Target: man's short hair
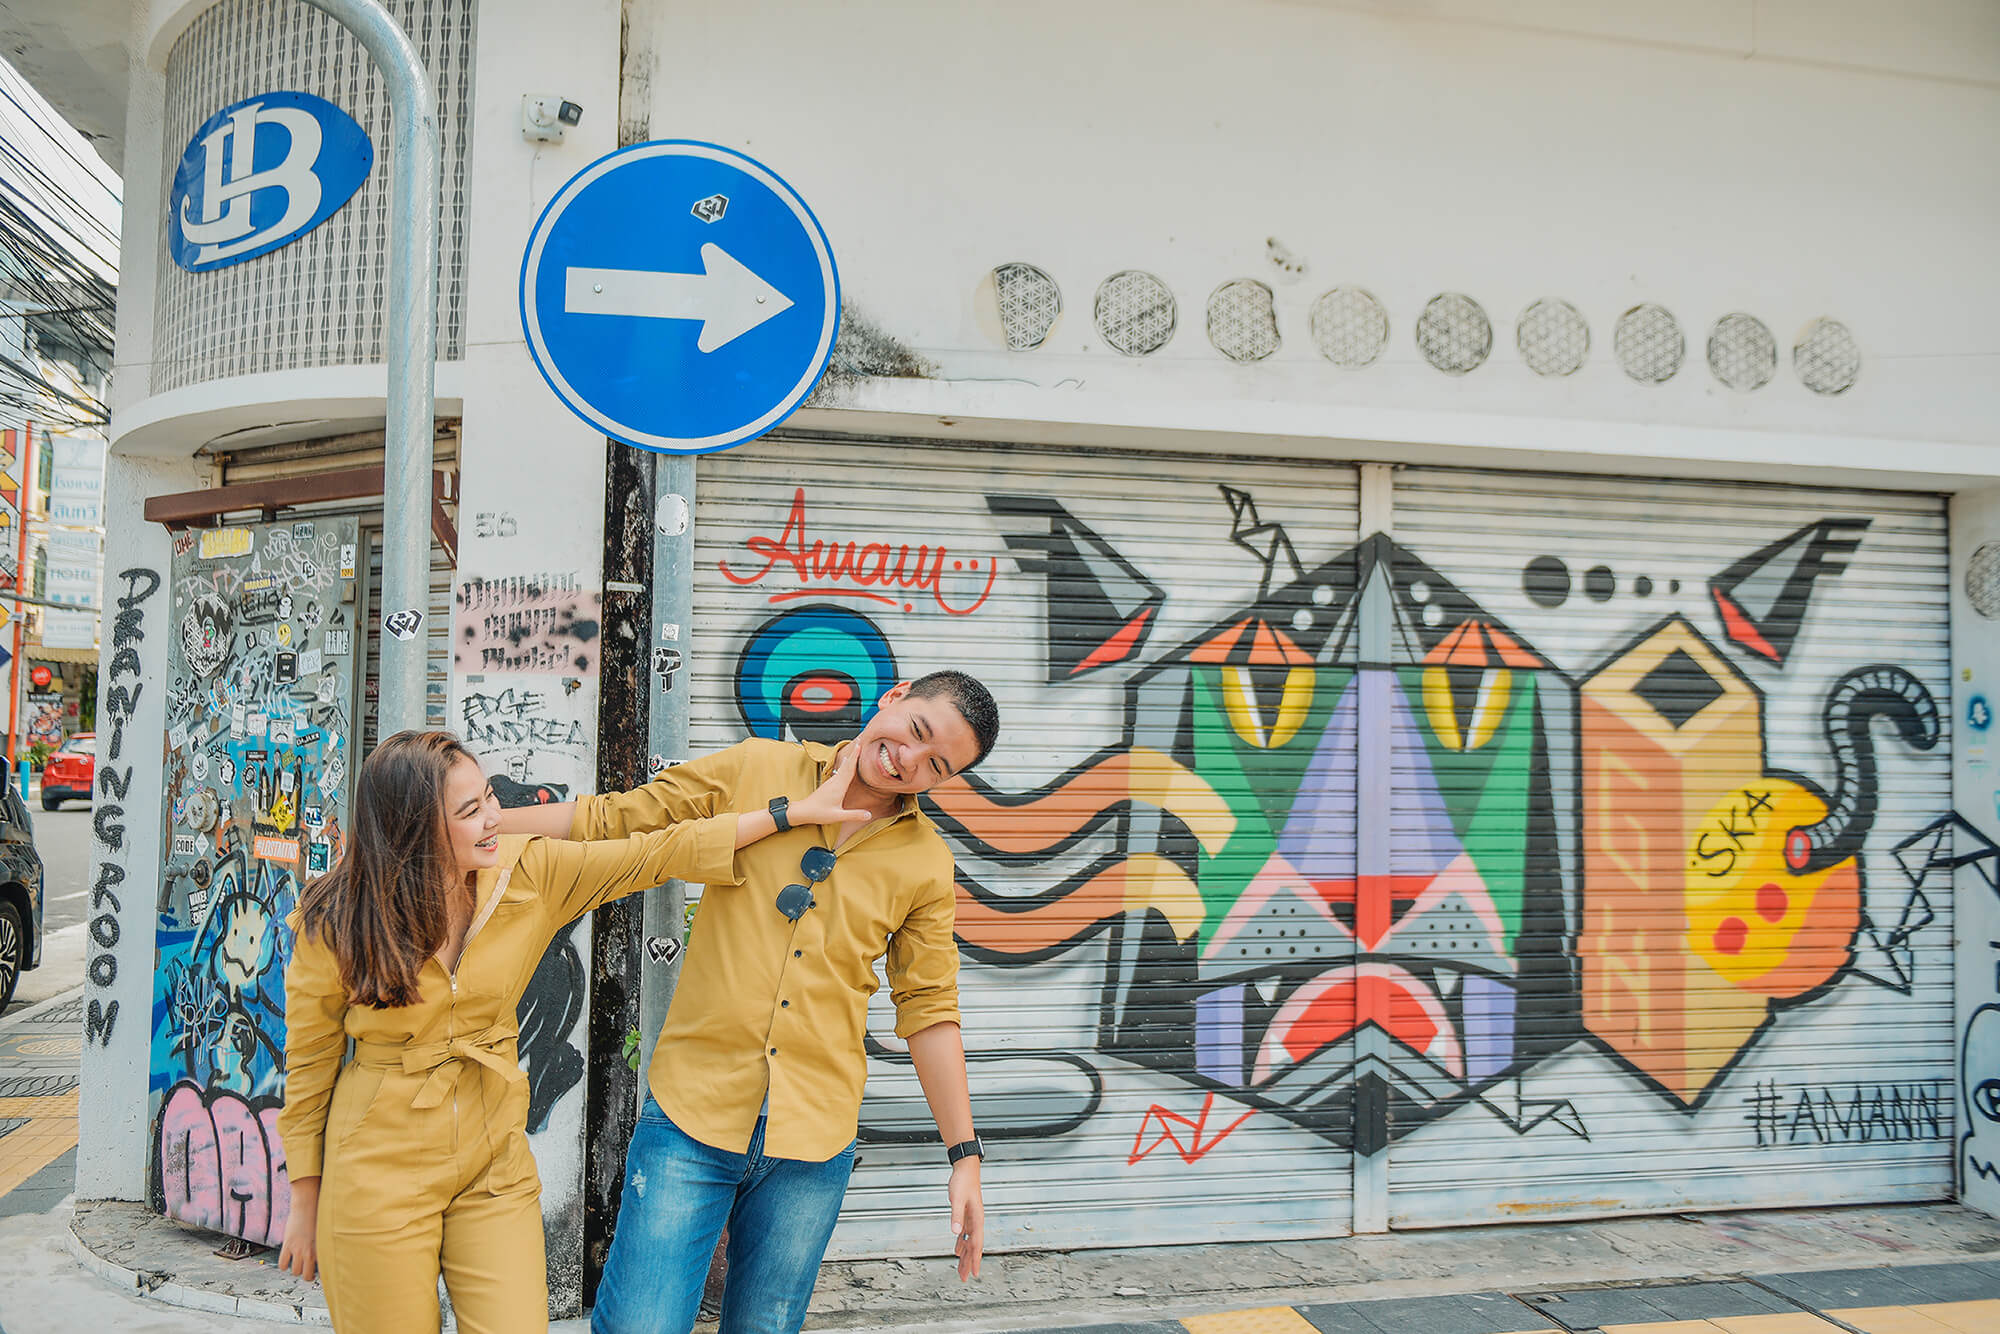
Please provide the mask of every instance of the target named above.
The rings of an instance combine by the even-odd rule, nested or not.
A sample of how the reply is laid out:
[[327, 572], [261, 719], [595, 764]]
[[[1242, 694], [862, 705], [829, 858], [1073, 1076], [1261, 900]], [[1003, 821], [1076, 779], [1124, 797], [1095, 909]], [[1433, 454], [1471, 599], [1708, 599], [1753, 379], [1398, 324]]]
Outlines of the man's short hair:
[[945, 698], [960, 712], [972, 730], [979, 747], [977, 756], [966, 768], [971, 768], [985, 758], [997, 740], [999, 725], [997, 704], [989, 690], [975, 678], [956, 670], [944, 670], [928, 674], [914, 681], [909, 690], [909, 697]]

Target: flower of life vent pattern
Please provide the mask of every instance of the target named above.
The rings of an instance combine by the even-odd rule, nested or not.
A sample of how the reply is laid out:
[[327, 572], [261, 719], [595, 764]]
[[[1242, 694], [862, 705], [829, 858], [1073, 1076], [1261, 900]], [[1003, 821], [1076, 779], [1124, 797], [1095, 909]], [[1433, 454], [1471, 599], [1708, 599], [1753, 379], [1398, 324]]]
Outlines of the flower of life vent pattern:
[[1007, 346], [1017, 351], [1038, 348], [1048, 336], [1062, 308], [1059, 288], [1048, 274], [1035, 265], [1011, 261], [993, 269], [1002, 328]]
[[1729, 388], [1743, 392], [1753, 391], [1767, 384], [1776, 372], [1776, 341], [1765, 325], [1755, 317], [1738, 312], [1726, 315], [1717, 321], [1707, 343], [1707, 360], [1717, 379]]
[[[201, 13], [175, 43], [166, 63], [161, 198], [169, 200], [181, 153], [200, 124], [223, 106], [276, 89], [312, 93], [340, 107], [357, 121], [375, 146], [375, 165], [355, 195], [322, 224], [278, 249], [236, 264], [199, 273], [185, 271], [171, 260], [166, 221], [156, 242], [154, 340], [150, 390], [155, 393], [226, 377], [320, 366], [379, 363], [385, 360], [391, 133], [388, 93], [371, 57], [342, 25], [309, 6], [260, 0], [224, 0]], [[438, 359], [462, 359], [467, 180], [476, 19], [476, 0], [383, 0], [435, 79], [441, 132], [439, 238]]]
[[1207, 334], [1212, 344], [1225, 355], [1238, 362], [1259, 361], [1269, 356], [1280, 347], [1272, 288], [1259, 281], [1240, 278], [1223, 284], [1210, 297], [1207, 308]]
[[1977, 548], [1968, 565], [1965, 581], [1967, 597], [1976, 612], [1987, 619], [2000, 619], [2000, 543], [1986, 543]]
[[1858, 376], [1860, 357], [1858, 346], [1851, 332], [1843, 323], [1822, 317], [1812, 323], [1794, 346], [1795, 369], [1802, 383], [1813, 392], [1824, 395], [1838, 395], [1851, 387]]
[[1619, 319], [1614, 330], [1614, 354], [1621, 367], [1630, 378], [1641, 383], [1664, 383], [1677, 373], [1684, 361], [1685, 339], [1674, 316], [1661, 306], [1648, 303], [1629, 308]]
[[1524, 363], [1539, 376], [1570, 376], [1583, 366], [1588, 354], [1590, 339], [1588, 325], [1581, 313], [1573, 305], [1558, 299], [1543, 299], [1535, 302], [1524, 310], [1517, 323], [1517, 346]]
[[1416, 341], [1423, 356], [1437, 369], [1451, 375], [1463, 375], [1480, 366], [1490, 353], [1492, 342], [1491, 324], [1484, 310], [1469, 297], [1456, 293], [1444, 293], [1432, 298], [1416, 325]]
[[1161, 280], [1149, 273], [1129, 269], [1108, 277], [1097, 290], [1094, 306], [1094, 324], [1107, 343], [1127, 356], [1144, 356], [1158, 350], [1174, 336], [1178, 311], [1172, 293]]
[[1356, 369], [1370, 365], [1379, 357], [1388, 339], [1388, 318], [1382, 304], [1370, 293], [1360, 288], [1334, 288], [1321, 295], [1311, 307], [1310, 322], [1313, 341], [1322, 355], [1338, 366]]

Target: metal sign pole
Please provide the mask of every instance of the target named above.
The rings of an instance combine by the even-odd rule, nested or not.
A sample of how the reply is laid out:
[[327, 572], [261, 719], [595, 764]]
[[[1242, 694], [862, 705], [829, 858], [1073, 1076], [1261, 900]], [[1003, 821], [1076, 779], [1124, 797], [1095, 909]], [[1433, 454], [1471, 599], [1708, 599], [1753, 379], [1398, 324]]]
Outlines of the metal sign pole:
[[384, 78], [391, 104], [390, 254], [385, 443], [383, 584], [376, 604], [386, 631], [381, 640], [377, 736], [426, 725], [427, 638], [420, 620], [429, 605], [430, 519], [434, 430], [440, 138], [436, 98], [431, 78], [405, 33], [375, 0], [304, 0], [347, 27], [371, 55]]
[[[656, 464], [650, 680], [649, 754], [672, 765], [687, 760], [692, 672], [688, 659], [693, 612], [695, 458], [684, 455], [661, 455]], [[643, 1081], [679, 977], [679, 957], [660, 967], [649, 951], [640, 982], [641, 1101], [645, 1095]], [[684, 937], [685, 887], [677, 880], [643, 895], [643, 929], [646, 939], [669, 938], [679, 943]]]

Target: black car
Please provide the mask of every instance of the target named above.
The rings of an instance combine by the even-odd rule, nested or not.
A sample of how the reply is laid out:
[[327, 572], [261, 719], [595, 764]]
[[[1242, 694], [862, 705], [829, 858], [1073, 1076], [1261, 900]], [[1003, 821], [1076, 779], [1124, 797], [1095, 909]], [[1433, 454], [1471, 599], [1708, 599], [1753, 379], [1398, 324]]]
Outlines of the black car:
[[11, 1001], [20, 973], [38, 966], [41, 960], [41, 931], [44, 902], [44, 864], [35, 846], [29, 808], [15, 783], [0, 784], [0, 1010]]

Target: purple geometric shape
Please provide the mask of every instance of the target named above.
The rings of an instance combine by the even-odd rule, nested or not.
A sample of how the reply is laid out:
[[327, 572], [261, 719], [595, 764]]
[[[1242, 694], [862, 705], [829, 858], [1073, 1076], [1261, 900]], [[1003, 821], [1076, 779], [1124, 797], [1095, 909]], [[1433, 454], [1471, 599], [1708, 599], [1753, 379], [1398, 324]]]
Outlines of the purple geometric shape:
[[1202, 1075], [1232, 1086], [1240, 1084], [1244, 1076], [1243, 1031], [1244, 986], [1239, 984], [1207, 993], [1196, 999], [1196, 1045], [1197, 1069]]
[[1434, 877], [1464, 853], [1429, 759], [1429, 750], [1400, 681], [1391, 693], [1393, 779], [1395, 786], [1392, 802], [1391, 871], [1392, 875]]
[[1502, 980], [1478, 973], [1464, 973], [1461, 984], [1461, 1007], [1463, 1018], [1463, 1046], [1468, 1081], [1476, 1082], [1503, 1072], [1513, 1060], [1517, 995], [1515, 988]]
[[1352, 881], [1356, 878], [1357, 820], [1356, 762], [1360, 691], [1351, 684], [1337, 703], [1304, 774], [1278, 840], [1278, 852], [1307, 879], [1315, 881]]

